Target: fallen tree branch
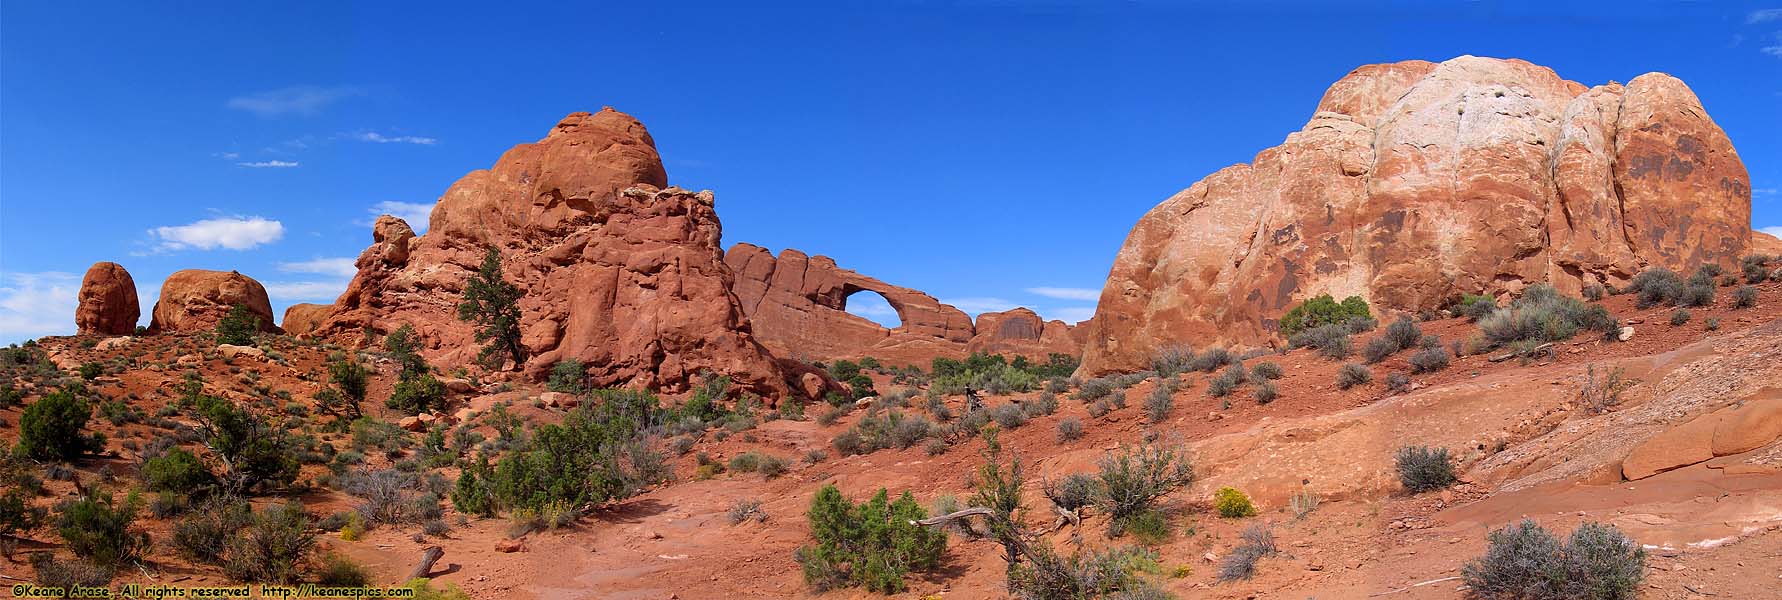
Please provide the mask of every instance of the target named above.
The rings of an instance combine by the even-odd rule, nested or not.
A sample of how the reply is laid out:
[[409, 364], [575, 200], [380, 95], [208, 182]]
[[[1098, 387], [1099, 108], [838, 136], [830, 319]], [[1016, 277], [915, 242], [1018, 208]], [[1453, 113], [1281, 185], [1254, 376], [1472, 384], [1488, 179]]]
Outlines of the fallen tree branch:
[[424, 550], [420, 563], [409, 576], [408, 579], [423, 578], [430, 578], [429, 574], [434, 565], [444, 554], [443, 548], [439, 546], [431, 546]]

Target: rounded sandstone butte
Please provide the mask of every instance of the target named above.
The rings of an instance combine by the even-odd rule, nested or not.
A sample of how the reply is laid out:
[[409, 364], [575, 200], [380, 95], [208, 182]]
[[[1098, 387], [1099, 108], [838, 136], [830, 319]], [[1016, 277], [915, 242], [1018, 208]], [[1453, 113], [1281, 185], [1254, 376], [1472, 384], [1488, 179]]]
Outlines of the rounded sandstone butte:
[[278, 332], [265, 288], [258, 281], [234, 271], [229, 272], [191, 269], [176, 272], [166, 279], [151, 315], [150, 333], [210, 330], [236, 305], [243, 305], [257, 318], [261, 332]]
[[1307, 125], [1249, 162], [1219, 170], [1153, 208], [1136, 224], [1116, 257], [1085, 339], [1082, 376], [1141, 369], [1155, 349], [1174, 344], [1267, 344], [1276, 339], [1274, 319], [1299, 302], [1316, 295], [1363, 296], [1379, 313], [1442, 308], [1467, 293], [1512, 294], [1541, 281], [1573, 294], [1589, 283], [1623, 284], [1641, 269], [1658, 265], [1683, 272], [1710, 261], [1729, 267], [1752, 247], [1749, 177], [1727, 137], [1681, 80], [1657, 73], [1592, 88], [1562, 78], [1550, 69], [1521, 61], [1464, 56], [1439, 63], [1416, 61], [1359, 67], [1330, 87]]
[[320, 304], [298, 303], [288, 307], [280, 324], [281, 328], [288, 334], [294, 336], [305, 336], [318, 330], [324, 321], [334, 314], [334, 304]]
[[1043, 362], [1053, 354], [1076, 356], [1081, 352], [1081, 343], [1073, 337], [1073, 326], [1057, 320], [1046, 321], [1030, 309], [1019, 307], [1008, 311], [980, 313], [975, 321], [975, 334], [967, 345], [967, 352], [977, 352], [1021, 355]]
[[79, 301], [75, 316], [78, 332], [83, 335], [129, 335], [134, 332], [140, 313], [137, 291], [132, 277], [121, 265], [111, 262], [97, 262], [89, 268], [84, 277], [79, 292]]

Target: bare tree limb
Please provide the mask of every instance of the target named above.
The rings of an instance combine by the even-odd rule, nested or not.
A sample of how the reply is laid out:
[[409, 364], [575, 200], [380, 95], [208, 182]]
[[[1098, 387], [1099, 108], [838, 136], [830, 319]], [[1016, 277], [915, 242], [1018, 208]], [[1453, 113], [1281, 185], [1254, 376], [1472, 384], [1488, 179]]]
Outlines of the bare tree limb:
[[409, 576], [409, 579], [422, 578], [430, 578], [430, 573], [434, 565], [444, 554], [443, 548], [439, 546], [431, 546], [424, 550], [420, 563]]

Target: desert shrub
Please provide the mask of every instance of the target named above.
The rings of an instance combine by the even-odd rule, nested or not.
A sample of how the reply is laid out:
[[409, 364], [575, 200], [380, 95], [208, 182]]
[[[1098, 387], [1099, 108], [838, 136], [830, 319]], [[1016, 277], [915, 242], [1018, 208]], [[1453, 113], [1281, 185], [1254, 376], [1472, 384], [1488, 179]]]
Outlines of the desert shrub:
[[200, 496], [216, 483], [216, 477], [203, 462], [190, 452], [180, 448], [173, 448], [158, 456], [145, 461], [139, 474], [145, 487], [151, 491], [176, 493], [191, 496]]
[[498, 248], [489, 247], [478, 270], [467, 278], [463, 286], [461, 301], [456, 307], [456, 315], [459, 320], [476, 324], [475, 341], [487, 344], [478, 352], [477, 361], [489, 369], [500, 369], [510, 358], [516, 367], [526, 362], [526, 350], [521, 341], [521, 315], [518, 303], [524, 295], [524, 290], [505, 280], [502, 272], [501, 255]]
[[1249, 497], [1240, 490], [1228, 486], [1219, 488], [1214, 495], [1214, 507], [1221, 517], [1228, 518], [1241, 518], [1253, 516], [1258, 512]]
[[115, 503], [110, 493], [100, 493], [62, 504], [57, 521], [57, 531], [68, 549], [77, 556], [103, 567], [116, 567], [136, 562], [146, 554], [152, 544], [147, 533], [134, 529], [133, 525], [142, 503], [135, 494], [129, 495], [123, 503]]
[[1144, 404], [1147, 420], [1151, 423], [1159, 423], [1167, 419], [1173, 407], [1173, 395], [1169, 386], [1163, 385], [1158, 385], [1147, 398]]
[[1674, 311], [1669, 318], [1670, 325], [1675, 326], [1680, 326], [1686, 324], [1692, 317], [1691, 313], [1688, 309], [1680, 308]]
[[329, 379], [332, 386], [317, 393], [316, 397], [318, 410], [349, 422], [363, 416], [361, 406], [367, 395], [371, 370], [349, 356], [343, 356], [328, 363]]
[[1684, 290], [1683, 295], [1678, 304], [1682, 306], [1696, 307], [1711, 306], [1715, 298], [1716, 288], [1712, 281], [1705, 282], [1694, 282], [1687, 285]]
[[42, 523], [47, 512], [32, 503], [33, 492], [14, 477], [8, 477], [11, 481], [0, 480], [6, 484], [6, 491], [0, 494], [0, 544], [15, 536], [35, 531]]
[[1645, 551], [1613, 527], [1591, 522], [1583, 523], [1564, 543], [1530, 519], [1488, 533], [1489, 547], [1484, 555], [1462, 566], [1462, 578], [1474, 596], [1487, 599], [1522, 600], [1556, 600], [1578, 598], [1609, 600], [1629, 600], [1634, 599], [1645, 572]]
[[1394, 393], [1401, 393], [1410, 389], [1411, 381], [1409, 376], [1400, 372], [1394, 372], [1388, 374], [1385, 379], [1385, 383], [1388, 390]]
[[362, 566], [346, 557], [335, 553], [329, 553], [322, 559], [320, 568], [315, 572], [315, 582], [322, 586], [339, 587], [364, 587], [371, 583], [370, 573]]
[[1594, 302], [1599, 301], [1606, 295], [1606, 289], [1602, 284], [1593, 283], [1583, 286], [1581, 294], [1585, 300]]
[[1050, 415], [1055, 413], [1059, 407], [1059, 402], [1055, 394], [1048, 392], [1041, 392], [1034, 400], [1023, 403], [1022, 407], [1029, 417], [1035, 417]]
[[1301, 331], [1289, 338], [1289, 345], [1294, 348], [1309, 347], [1316, 349], [1323, 355], [1330, 358], [1339, 360], [1348, 356], [1352, 348], [1348, 330], [1341, 325], [1334, 324], [1316, 327]]
[[1655, 267], [1641, 272], [1630, 281], [1627, 291], [1637, 294], [1636, 305], [1641, 309], [1661, 304], [1679, 305], [1684, 301], [1688, 285], [1674, 272], [1661, 267]]
[[1372, 381], [1372, 373], [1367, 367], [1354, 363], [1348, 363], [1339, 369], [1336, 382], [1340, 389], [1346, 390], [1358, 385], [1362, 385]]
[[1127, 519], [1152, 510], [1161, 498], [1192, 483], [1194, 475], [1191, 463], [1182, 448], [1152, 444], [1145, 444], [1137, 447], [1122, 447], [1120, 454], [1105, 456], [1099, 461], [1099, 496], [1096, 504], [1110, 517], [1109, 534], [1116, 537], [1121, 534]]
[[1257, 384], [1252, 393], [1254, 400], [1259, 404], [1267, 404], [1278, 398], [1278, 391], [1273, 382], [1264, 380]]
[[1104, 416], [1113, 410], [1110, 402], [1104, 399], [1095, 402], [1089, 405], [1086, 410], [1089, 415], [1094, 418], [1099, 418]]
[[89, 434], [85, 430], [93, 411], [92, 405], [80, 398], [70, 388], [51, 392], [25, 408], [19, 419], [19, 438], [17, 449], [21, 455], [38, 459], [73, 459], [104, 447], [104, 437], [99, 434]]
[[729, 463], [729, 470], [748, 473], [759, 472], [771, 478], [783, 473], [786, 468], [786, 460], [782, 458], [755, 451], [748, 451], [733, 457]]
[[1132, 536], [1136, 541], [1145, 546], [1156, 547], [1166, 543], [1173, 532], [1173, 527], [1164, 511], [1154, 509], [1127, 517], [1121, 524], [1121, 530], [1123, 534]]
[[757, 499], [739, 499], [726, 512], [726, 521], [732, 525], [737, 525], [750, 520], [755, 520], [759, 522], [766, 522], [767, 516], [761, 507], [762, 503]]
[[1738, 287], [1734, 294], [1734, 302], [1733, 306], [1736, 308], [1750, 308], [1756, 305], [1759, 294], [1756, 287], [1749, 285]]
[[1433, 448], [1422, 446], [1406, 446], [1400, 448], [1395, 455], [1396, 469], [1402, 485], [1413, 493], [1417, 493], [1439, 489], [1449, 486], [1457, 480], [1453, 462], [1446, 448]]
[[1222, 347], [1212, 347], [1193, 357], [1187, 364], [1187, 370], [1210, 373], [1225, 365], [1235, 362], [1235, 359], [1227, 349]]
[[1217, 398], [1226, 396], [1243, 384], [1247, 378], [1247, 371], [1240, 365], [1231, 365], [1208, 383], [1207, 392], [1209, 396]]
[[392, 524], [419, 521], [420, 517], [414, 510], [414, 499], [419, 493], [419, 480], [415, 475], [395, 469], [385, 469], [350, 474], [341, 480], [341, 490], [362, 499], [357, 511], [371, 524]]
[[1335, 325], [1344, 323], [1354, 318], [1371, 318], [1367, 302], [1358, 296], [1351, 296], [1338, 303], [1331, 295], [1325, 294], [1307, 300], [1291, 309], [1280, 318], [1279, 326], [1282, 333], [1291, 337], [1300, 331], [1324, 325]]
[[907, 491], [895, 501], [890, 501], [886, 490], [882, 489], [867, 502], [856, 505], [850, 502], [832, 485], [825, 485], [815, 496], [807, 515], [814, 543], [799, 548], [795, 555], [807, 584], [819, 591], [840, 587], [863, 586], [874, 592], [895, 593], [905, 590], [904, 576], [911, 571], [927, 571], [937, 566], [945, 544], [945, 534], [911, 523], [927, 517], [926, 512]]
[[1278, 548], [1271, 530], [1264, 524], [1254, 524], [1241, 533], [1241, 544], [1230, 552], [1221, 560], [1218, 578], [1221, 582], [1250, 579], [1254, 576], [1256, 563], [1263, 557], [1270, 556], [1278, 553]]
[[1251, 379], [1258, 381], [1269, 380], [1279, 380], [1284, 374], [1282, 369], [1277, 363], [1266, 361], [1256, 363], [1251, 368]]
[[229, 540], [252, 521], [251, 507], [245, 502], [229, 498], [218, 498], [188, 513], [175, 523], [171, 540], [176, 550], [186, 558], [206, 564], [219, 564], [227, 548]]
[[1167, 377], [1191, 370], [1189, 365], [1196, 355], [1191, 347], [1180, 345], [1171, 345], [1159, 349], [1153, 353], [1150, 361], [1151, 369], [1161, 376]]
[[1067, 476], [1055, 483], [1050, 481], [1043, 482], [1042, 491], [1047, 498], [1060, 508], [1069, 511], [1075, 511], [1081, 508], [1095, 503], [1101, 494], [1100, 480], [1095, 476], [1084, 473], [1076, 473]]
[[85, 380], [92, 381], [104, 373], [104, 365], [97, 362], [88, 361], [80, 364], [77, 370], [79, 375]]
[[218, 343], [241, 346], [252, 345], [261, 325], [258, 317], [251, 312], [245, 305], [236, 304], [219, 320], [215, 328], [215, 332]]
[[1607, 412], [1622, 402], [1621, 394], [1638, 382], [1626, 378], [1624, 368], [1617, 367], [1607, 370], [1599, 377], [1593, 364], [1587, 367], [1587, 378], [1578, 395], [1578, 403], [1589, 412], [1596, 414]]
[[1408, 316], [1402, 316], [1387, 327], [1381, 338], [1389, 341], [1401, 349], [1409, 349], [1418, 343], [1422, 336], [1421, 330], [1412, 317]]
[[990, 409], [990, 416], [1000, 426], [1005, 429], [1016, 429], [1026, 424], [1028, 420], [1026, 413], [1019, 407], [1013, 404], [1003, 404]]
[[1057, 427], [1057, 441], [1064, 442], [1074, 441], [1081, 438], [1084, 433], [1084, 427], [1081, 421], [1075, 418], [1068, 418], [1060, 421]]
[[600, 403], [585, 404], [570, 412], [560, 424], [546, 424], [533, 429], [529, 446], [504, 455], [488, 476], [490, 491], [501, 506], [536, 509], [556, 500], [574, 506], [593, 506], [634, 495], [641, 487], [667, 477], [660, 457], [643, 443], [643, 432], [665, 420], [657, 398], [648, 392], [628, 390], [600, 390]]
[[1606, 334], [1619, 330], [1620, 324], [1601, 304], [1590, 304], [1562, 295], [1546, 284], [1538, 284], [1531, 287], [1506, 309], [1496, 311], [1478, 323], [1482, 337], [1488, 348], [1519, 343], [1535, 343], [1554, 342], [1570, 338], [1581, 330], [1592, 330]]
[[1448, 351], [1439, 346], [1416, 351], [1408, 360], [1414, 373], [1421, 373], [1438, 371], [1449, 367], [1450, 357]]
[[1012, 565], [1009, 570], [1009, 589], [1016, 600], [1072, 600], [1088, 598], [1106, 598], [1122, 600], [1166, 600], [1173, 597], [1146, 578], [1145, 573], [1161, 573], [1157, 553], [1137, 546], [1075, 553], [1067, 557], [1060, 556], [1047, 545], [1038, 545], [1032, 551], [1037, 555], [1034, 560]]
[[1476, 322], [1489, 316], [1498, 309], [1495, 298], [1485, 295], [1469, 295], [1463, 295], [1456, 309], [1457, 313], [1465, 317], [1472, 322]]
[[928, 456], [938, 456], [945, 453], [950, 447], [946, 440], [942, 438], [930, 438], [923, 446], [924, 453]]
[[1083, 382], [1076, 393], [1075, 398], [1081, 401], [1090, 402], [1104, 398], [1114, 391], [1113, 383], [1105, 378], [1095, 378]]
[[54, 554], [47, 552], [33, 554], [30, 561], [35, 575], [34, 585], [38, 588], [37, 594], [60, 592], [60, 596], [42, 596], [46, 597], [79, 597], [77, 590], [107, 587], [115, 574], [115, 567], [95, 564], [86, 560], [66, 561], [57, 559]]
[[254, 515], [252, 522], [229, 542], [223, 562], [224, 573], [235, 581], [287, 584], [300, 579], [301, 568], [315, 544], [315, 536], [307, 531], [309, 522], [301, 504], [293, 502], [268, 506]]
[[1705, 330], [1710, 331], [1717, 331], [1720, 327], [1720, 319], [1717, 317], [1710, 317], [1705, 320], [1704, 325]]
[[1396, 343], [1384, 337], [1376, 337], [1363, 346], [1361, 354], [1366, 363], [1373, 364], [1384, 360], [1400, 349]]
[[221, 458], [225, 468], [219, 479], [231, 492], [244, 493], [259, 485], [282, 486], [294, 481], [301, 466], [284, 431], [268, 423], [262, 418], [227, 400], [208, 396], [200, 396], [195, 399], [194, 413], [207, 444]]
[[816, 419], [818, 424], [825, 427], [833, 424], [841, 418], [852, 412], [852, 406], [850, 405], [832, 407], [818, 415]]
[[587, 372], [585, 364], [577, 359], [571, 358], [555, 363], [552, 367], [547, 382], [547, 388], [553, 391], [575, 394], [583, 393], [589, 389]]
[[1314, 511], [1320, 503], [1320, 496], [1308, 489], [1302, 489], [1289, 498], [1289, 507], [1296, 519], [1302, 519]]

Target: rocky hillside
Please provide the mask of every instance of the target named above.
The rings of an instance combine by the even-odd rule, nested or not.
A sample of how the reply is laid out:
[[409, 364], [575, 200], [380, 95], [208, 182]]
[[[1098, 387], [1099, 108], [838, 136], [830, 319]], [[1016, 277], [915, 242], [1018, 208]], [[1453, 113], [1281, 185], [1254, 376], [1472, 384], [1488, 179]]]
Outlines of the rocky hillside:
[[1273, 320], [1298, 302], [1320, 294], [1361, 296], [1376, 307], [1402, 311], [1441, 309], [1467, 294], [1506, 295], [1543, 281], [1574, 295], [1586, 284], [1621, 285], [1647, 265], [1684, 271], [1704, 262], [1729, 266], [1752, 247], [1749, 177], [1730, 141], [1684, 82], [1660, 72], [1588, 88], [1528, 62], [1464, 56], [1440, 63], [1413, 61], [1360, 67], [1330, 86], [1306, 126], [1252, 160], [1213, 173], [1152, 209], [1135, 226], [1115, 259], [1086, 340], [1085, 375], [1140, 368], [1155, 349], [1175, 343], [1233, 342], [1261, 346], [1274, 336]]

